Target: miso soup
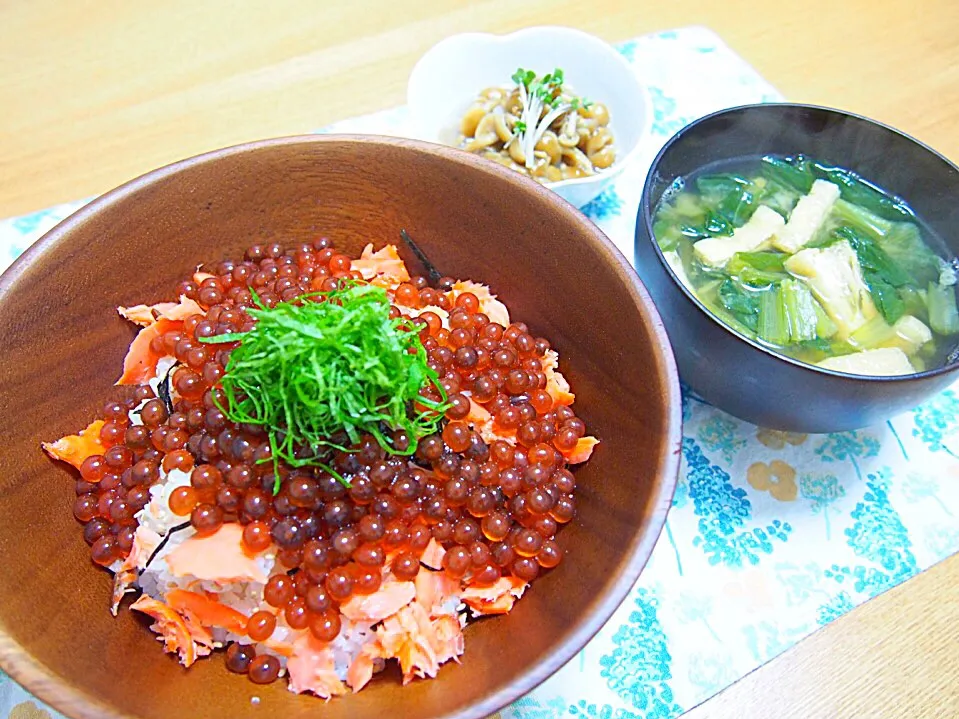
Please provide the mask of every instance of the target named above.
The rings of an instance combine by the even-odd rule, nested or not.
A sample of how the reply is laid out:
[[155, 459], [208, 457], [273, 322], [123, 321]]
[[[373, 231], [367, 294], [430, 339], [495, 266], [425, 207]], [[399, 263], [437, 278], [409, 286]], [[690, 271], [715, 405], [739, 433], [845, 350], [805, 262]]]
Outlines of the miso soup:
[[741, 334], [794, 359], [842, 372], [864, 375], [904, 375], [941, 365], [959, 330], [955, 265], [935, 252], [945, 248], [904, 201], [889, 194], [849, 170], [801, 156], [770, 156], [721, 163], [677, 182], [664, 195], [654, 215], [654, 235], [666, 259], [678, 277], [717, 318]]

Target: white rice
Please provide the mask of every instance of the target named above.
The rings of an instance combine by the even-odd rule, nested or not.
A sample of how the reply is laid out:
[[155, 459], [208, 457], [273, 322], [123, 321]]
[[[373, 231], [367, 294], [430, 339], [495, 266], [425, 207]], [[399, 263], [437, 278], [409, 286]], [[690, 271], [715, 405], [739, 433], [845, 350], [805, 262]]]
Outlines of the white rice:
[[[248, 616], [261, 609], [270, 609], [263, 600], [264, 583], [250, 581], [226, 582], [199, 579], [193, 575], [175, 576], [170, 572], [166, 557], [196, 532], [192, 527], [186, 527], [170, 534], [171, 529], [186, 522], [186, 517], [175, 515], [169, 508], [169, 497], [176, 488], [190, 485], [190, 474], [181, 470], [165, 471], [161, 469], [159, 481], [150, 487], [150, 502], [135, 515], [139, 526], [156, 533], [167, 540], [141, 572], [136, 584], [146, 595], [161, 601], [173, 588], [214, 593], [220, 602]], [[371, 624], [354, 622], [341, 615], [342, 629], [332, 644], [335, 671], [341, 681], [345, 681], [349, 668], [375, 634]], [[277, 624], [270, 642], [291, 644], [309, 630], [294, 630], [287, 624], [282, 612], [277, 615]], [[462, 627], [467, 623], [467, 609], [458, 596], [452, 596], [439, 608], [441, 613], [456, 615]], [[221, 648], [230, 642], [252, 643], [247, 635], [239, 635], [220, 628], [213, 628], [211, 632], [216, 646]], [[284, 571], [276, 562], [276, 552], [271, 550], [258, 556], [255, 560], [266, 576]], [[156, 377], [148, 382], [155, 393], [170, 369], [178, 363], [172, 356], [159, 359]], [[286, 674], [287, 657], [262, 643], [257, 643], [257, 653], [275, 655], [281, 666], [281, 676]], [[448, 326], [448, 313], [436, 306], [409, 313], [414, 317], [429, 308], [440, 316], [444, 326]], [[140, 412], [148, 399], [129, 412], [130, 424], [141, 425]], [[379, 673], [386, 665], [382, 659], [375, 659], [374, 671]]]
[[[156, 376], [148, 381], [149, 386], [153, 389], [154, 393], [159, 397], [159, 385], [167, 376], [169, 370], [177, 364], [177, 360], [171, 356], [165, 356], [158, 360], [156, 371]], [[128, 412], [129, 421], [131, 425], [142, 425], [143, 423], [139, 414], [149, 399], [142, 401], [135, 407]], [[171, 395], [173, 390], [171, 386]]]
[[190, 474], [181, 470], [176, 469], [166, 472], [161, 469], [159, 481], [150, 487], [150, 502], [141, 509], [135, 516], [139, 524], [153, 530], [162, 536], [166, 535], [171, 528], [183, 524], [187, 519], [183, 516], [174, 514], [169, 507], [169, 501], [171, 493], [177, 488], [190, 485]]
[[370, 624], [352, 622], [341, 615], [342, 625], [340, 633], [334, 641], [332, 645], [334, 660], [334, 667], [338, 678], [343, 682], [346, 678], [349, 667], [361, 652], [363, 646], [373, 637], [374, 633]]
[[[252, 581], [223, 582], [211, 579], [201, 579], [189, 574], [178, 576], [173, 575], [166, 560], [168, 555], [196, 532], [190, 526], [171, 534], [163, 548], [155, 555], [148, 568], [141, 573], [138, 583], [144, 592], [157, 599], [162, 599], [163, 595], [174, 589], [204, 592], [216, 594], [221, 602], [248, 616], [263, 607], [263, 597], [264, 583]], [[275, 565], [276, 552], [270, 551], [256, 557], [255, 561], [264, 574], [269, 576]], [[230, 636], [229, 639], [237, 639], [240, 637]]]

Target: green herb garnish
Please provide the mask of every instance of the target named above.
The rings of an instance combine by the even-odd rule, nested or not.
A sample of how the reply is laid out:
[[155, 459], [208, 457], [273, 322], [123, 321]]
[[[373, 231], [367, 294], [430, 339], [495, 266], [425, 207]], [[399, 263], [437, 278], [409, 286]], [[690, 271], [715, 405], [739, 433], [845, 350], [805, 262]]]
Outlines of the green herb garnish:
[[510, 78], [518, 85], [522, 85], [528, 88], [535, 79], [536, 75], [532, 70], [526, 70], [522, 68], [518, 68]]
[[563, 93], [564, 73], [560, 67], [538, 79], [534, 71], [518, 68], [511, 77], [518, 87], [522, 106], [520, 119], [514, 125], [514, 134], [522, 149], [525, 159], [525, 166], [529, 169], [534, 168], [534, 152], [536, 145], [555, 120], [567, 113], [577, 110], [581, 107], [586, 108], [590, 105], [585, 99], [571, 98]]
[[[345, 435], [353, 445], [367, 432], [389, 453], [411, 456], [419, 439], [436, 431], [448, 400], [435, 372], [427, 366], [427, 354], [418, 336], [419, 329], [406, 318], [389, 318], [390, 302], [384, 289], [368, 285], [351, 284], [339, 290], [309, 295], [268, 308], [254, 295], [258, 309], [247, 310], [258, 322], [250, 332], [219, 335], [200, 340], [211, 343], [240, 342], [232, 351], [221, 383], [228, 405], [222, 408], [231, 421], [266, 427], [275, 463], [281, 459], [291, 466], [318, 465], [348, 485], [325, 461], [332, 450], [346, 450], [334, 437]], [[408, 447], [396, 448], [386, 431], [403, 429], [411, 439]], [[441, 398], [438, 402], [420, 393], [431, 386]], [[280, 481], [278, 476], [273, 490], [278, 493]]]

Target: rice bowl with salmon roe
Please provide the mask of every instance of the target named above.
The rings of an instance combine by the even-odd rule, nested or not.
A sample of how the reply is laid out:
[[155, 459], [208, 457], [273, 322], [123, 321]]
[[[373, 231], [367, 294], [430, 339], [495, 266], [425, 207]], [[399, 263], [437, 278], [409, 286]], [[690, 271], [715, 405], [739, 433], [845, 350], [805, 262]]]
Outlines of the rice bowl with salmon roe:
[[412, 278], [394, 246], [368, 247], [354, 260], [321, 239], [285, 250], [279, 245], [253, 245], [242, 261], [222, 260], [177, 284], [169, 302], [118, 308], [121, 315], [141, 328], [132, 342], [118, 382], [127, 392], [81, 432], [42, 446], [50, 455], [77, 468], [75, 511], [95, 563], [114, 572], [113, 614], [129, 592], [138, 595], [129, 607], [150, 616], [159, 642], [185, 666], [220, 649], [228, 669], [262, 685], [287, 676], [290, 691], [328, 698], [361, 689], [393, 659], [399, 663], [404, 682], [436, 676], [442, 664], [463, 654], [465, 624], [478, 616], [507, 613], [537, 577], [563, 560], [555, 534], [574, 517], [575, 478], [569, 467], [587, 461], [597, 443], [571, 408], [575, 399], [548, 341], [534, 336], [485, 285], [468, 280]]

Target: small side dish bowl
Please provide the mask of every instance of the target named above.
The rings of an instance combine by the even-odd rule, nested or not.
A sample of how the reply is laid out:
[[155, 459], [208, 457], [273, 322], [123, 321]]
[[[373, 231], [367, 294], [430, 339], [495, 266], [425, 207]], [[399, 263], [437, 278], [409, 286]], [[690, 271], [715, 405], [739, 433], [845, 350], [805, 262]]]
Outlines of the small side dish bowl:
[[[661, 531], [677, 478], [681, 429], [680, 386], [666, 334], [651, 300], [625, 259], [595, 225], [543, 187], [516, 173], [466, 153], [410, 140], [330, 135], [268, 140], [212, 152], [149, 173], [99, 198], [47, 233], [0, 277], [0, 412], [6, 420], [0, 470], [0, 667], [46, 702], [75, 719], [154, 719], [180, 717], [379, 719], [482, 719], [529, 691], [570, 660], [610, 617], [635, 583]], [[302, 244], [326, 237], [354, 257], [366, 243], [395, 243], [405, 228], [432, 263], [451, 275], [486, 281], [511, 309], [562, 354], [561, 366], [576, 393], [577, 411], [601, 442], [591, 460], [576, 470], [577, 514], [557, 537], [566, 559], [541, 577], [509, 614], [468, 625], [462, 662], [442, 666], [436, 679], [401, 685], [398, 671], [377, 675], [362, 692], [330, 701], [288, 692], [284, 681], [260, 686], [227, 671], [221, 657], [196, 662], [187, 672], [161, 649], [146, 622], [124, 607], [115, 619], [109, 612], [112, 578], [92, 564], [82, 530], [71, 514], [75, 481], [43, 453], [39, 444], [82, 428], [109, 396], [133, 332], [116, 312], [117, 305], [166, 299], [177, 281], [202, 263], [240, 255], [252, 243]], [[412, 253], [401, 251], [410, 267], [423, 271]]]
[[944, 241], [952, 257], [959, 253], [959, 168], [922, 143], [881, 123], [838, 110], [813, 106], [782, 103], [745, 106], [724, 110], [697, 120], [672, 137], [653, 162], [645, 184], [636, 225], [636, 267], [662, 316], [675, 351], [682, 381], [708, 401], [738, 417], [769, 428], [811, 433], [849, 430], [880, 422], [918, 405], [959, 378], [959, 364], [949, 362], [922, 372], [897, 376], [863, 376], [829, 370], [788, 358], [733, 330], [716, 318], [680, 279], [665, 258], [653, 232], [654, 215], [664, 193], [679, 179], [730, 160], [803, 154], [853, 171], [909, 204], [923, 223]]
[[510, 34], [465, 33], [446, 38], [427, 52], [413, 69], [408, 86], [408, 105], [413, 136], [418, 139], [448, 145], [456, 145], [460, 120], [476, 96], [487, 87], [510, 86], [512, 75], [521, 67], [543, 75], [559, 68], [564, 71], [566, 81], [576, 94], [607, 106], [617, 149], [615, 163], [595, 175], [550, 183], [545, 185], [576, 207], [584, 206], [604, 190], [636, 156], [640, 140], [650, 132], [652, 117], [651, 103], [647, 91], [631, 66], [611, 45], [596, 37], [576, 29], [553, 26], [530, 27]]

